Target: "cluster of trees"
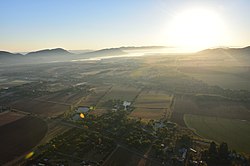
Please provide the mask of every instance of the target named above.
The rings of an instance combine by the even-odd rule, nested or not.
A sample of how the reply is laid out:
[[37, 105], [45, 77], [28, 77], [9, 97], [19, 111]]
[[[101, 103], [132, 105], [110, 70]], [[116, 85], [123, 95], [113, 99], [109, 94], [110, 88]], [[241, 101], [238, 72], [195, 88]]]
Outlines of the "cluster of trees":
[[[36, 156], [30, 160], [29, 160], [27, 165], [31, 165], [36, 164], [40, 162], [49, 165], [70, 165], [71, 160], [77, 163], [79, 159], [84, 159], [94, 161], [102, 158], [111, 152], [115, 147], [114, 140], [98, 132], [74, 128], [56, 137], [46, 144], [38, 147], [39, 155]], [[88, 156], [88, 153], [92, 153], [92, 156]], [[46, 161], [43, 160], [46, 159]]]
[[210, 146], [208, 150], [207, 157], [207, 161], [208, 165], [229, 165], [230, 163], [229, 159], [228, 161], [228, 156], [229, 152], [227, 143], [224, 143], [224, 142], [220, 144], [218, 148], [217, 147], [215, 143], [216, 142], [211, 142]]
[[249, 164], [245, 157], [236, 153], [235, 151], [231, 152], [228, 148], [228, 147], [227, 143], [223, 142], [217, 147], [218, 146], [214, 143], [216, 142], [211, 142], [209, 149], [204, 151], [202, 154], [201, 159], [204, 161], [206, 161], [208, 166], [220, 166], [239, 165], [249, 165]]

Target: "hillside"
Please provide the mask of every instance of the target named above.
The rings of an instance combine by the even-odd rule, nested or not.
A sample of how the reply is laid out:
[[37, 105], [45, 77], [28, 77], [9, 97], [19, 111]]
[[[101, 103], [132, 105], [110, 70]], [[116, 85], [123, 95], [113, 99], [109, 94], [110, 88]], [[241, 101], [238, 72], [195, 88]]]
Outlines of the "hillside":
[[[125, 47], [113, 48], [103, 49], [95, 51], [91, 51], [83, 53], [73, 53], [61, 48], [50, 49], [46, 49], [37, 51], [30, 52], [24, 55], [17, 53], [18, 54], [5, 51], [0, 51], [1, 65], [5, 65], [26, 64], [56, 62], [64, 62], [74, 60], [94, 57], [113, 56], [117, 56], [126, 54], [128, 53], [125, 51], [153, 49], [165, 48], [161, 46], [145, 46], [141, 47]], [[213, 64], [218, 65], [226, 63], [229, 65], [249, 65], [250, 59], [250, 46], [242, 48], [223, 48], [207, 49], [196, 53], [191, 55], [183, 55], [182, 58], [189, 58], [193, 62], [199, 62], [203, 61], [201, 65], [209, 65]]]
[[238, 48], [223, 48], [207, 49], [199, 52], [196, 54], [225, 54], [225, 53], [233, 55], [233, 54], [237, 55], [246, 56], [250, 56], [250, 46], [246, 46], [248, 47]]
[[25, 56], [44, 56], [59, 55], [71, 55], [74, 53], [71, 53], [64, 49], [60, 48], [57, 48], [53, 49], [47, 49], [31, 52], [26, 54]]
[[8, 52], [6, 51], [0, 51], [0, 58], [8, 58], [19, 57], [23, 55], [18, 53], [17, 54]]
[[206, 63], [203, 64], [209, 64], [209, 62], [213, 61], [214, 64], [221, 65], [225, 65], [242, 66], [246, 66], [250, 65], [250, 46], [242, 48], [220, 48], [208, 49], [198, 52], [193, 55], [192, 56], [192, 60], [202, 60]]
[[92, 57], [107, 56], [120, 55], [127, 54], [120, 48], [109, 48], [107, 49], [103, 49], [99, 50], [86, 53], [81, 54], [79, 55], [84, 55], [86, 57]]

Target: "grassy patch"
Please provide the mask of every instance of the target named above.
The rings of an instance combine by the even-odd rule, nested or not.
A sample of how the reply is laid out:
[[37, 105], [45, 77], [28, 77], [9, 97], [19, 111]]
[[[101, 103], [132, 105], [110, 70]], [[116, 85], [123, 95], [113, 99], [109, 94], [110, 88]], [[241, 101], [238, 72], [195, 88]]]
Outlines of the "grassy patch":
[[186, 114], [184, 116], [184, 120], [186, 124], [189, 128], [194, 129], [196, 133], [206, 138], [214, 140], [220, 143], [223, 142], [227, 142], [232, 150], [233, 149], [234, 149], [238, 151], [250, 153], [250, 141], [249, 143], [250, 138], [250, 122], [248, 121], [239, 120], [214, 117], [202, 116]]

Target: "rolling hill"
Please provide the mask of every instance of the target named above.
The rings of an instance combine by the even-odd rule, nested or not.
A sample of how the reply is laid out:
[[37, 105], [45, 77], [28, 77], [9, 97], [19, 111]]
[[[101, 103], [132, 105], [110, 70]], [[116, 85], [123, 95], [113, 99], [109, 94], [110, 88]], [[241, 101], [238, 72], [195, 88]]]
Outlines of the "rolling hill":
[[75, 54], [71, 53], [64, 49], [60, 48], [56, 48], [54, 49], [47, 49], [31, 52], [28, 53], [24, 56], [62, 56], [73, 55]]
[[[27, 53], [28, 54], [13, 53], [5, 51], [0, 51], [0, 60], [1, 58], [0, 64], [3, 65], [29, 64], [38, 63], [59, 62], [63, 62], [72, 60], [96, 57], [111, 56], [115, 55], [117, 56], [127, 54], [126, 50], [135, 50], [154, 49], [165, 48], [162, 46], [146, 46], [142, 47], [126, 47], [112, 48], [104, 49], [82, 53], [73, 53], [66, 50], [62, 48], [48, 49], [40, 50]], [[223, 48], [207, 49], [196, 53], [191, 55], [192, 61], [200, 60], [207, 61], [212, 61], [216, 63], [220, 61], [220, 63], [228, 61], [235, 65], [234, 61], [241, 65], [249, 65], [250, 59], [250, 46], [242, 48]]]
[[0, 58], [16, 58], [22, 56], [22, 54], [16, 53], [12, 53], [5, 51], [0, 51]]

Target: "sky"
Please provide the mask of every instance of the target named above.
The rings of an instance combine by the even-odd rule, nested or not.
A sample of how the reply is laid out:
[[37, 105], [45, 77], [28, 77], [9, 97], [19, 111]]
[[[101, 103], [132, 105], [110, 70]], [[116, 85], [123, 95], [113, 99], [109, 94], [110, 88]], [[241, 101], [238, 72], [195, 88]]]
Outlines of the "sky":
[[216, 47], [220, 46], [231, 47], [242, 47], [250, 45], [250, 0], [153, 0], [22, 0], [1, 0], [0, 5], [1, 9], [0, 14], [0, 50], [16, 52], [22, 52], [38, 50], [48, 48], [55, 48], [59, 47], [71, 50], [98, 49], [125, 46], [139, 46], [154, 45], [180, 47], [189, 47], [193, 49], [200, 49], [208, 47]]

